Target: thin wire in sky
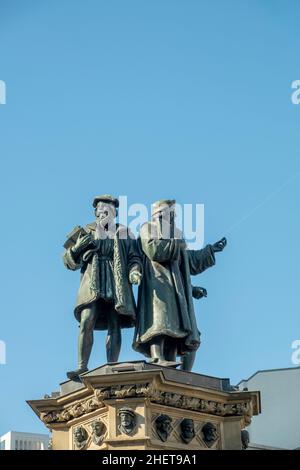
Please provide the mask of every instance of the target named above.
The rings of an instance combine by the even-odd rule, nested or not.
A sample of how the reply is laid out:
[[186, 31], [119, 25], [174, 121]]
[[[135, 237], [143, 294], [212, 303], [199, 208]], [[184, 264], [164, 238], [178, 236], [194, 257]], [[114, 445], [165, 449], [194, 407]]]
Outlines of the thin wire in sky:
[[235, 229], [249, 218], [258, 210], [276, 196], [288, 186], [293, 181], [300, 175], [300, 171], [291, 176], [281, 185], [275, 190], [273, 191], [269, 194], [258, 204], [240, 219], [236, 222], [228, 229], [225, 231], [225, 235], [232, 233]]

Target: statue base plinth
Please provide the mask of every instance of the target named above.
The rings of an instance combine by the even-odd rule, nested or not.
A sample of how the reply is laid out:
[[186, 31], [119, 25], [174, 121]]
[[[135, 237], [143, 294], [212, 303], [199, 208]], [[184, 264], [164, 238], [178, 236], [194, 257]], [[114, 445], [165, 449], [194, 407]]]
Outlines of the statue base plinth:
[[[260, 392], [239, 392], [231, 387], [228, 379], [221, 379], [164, 367], [142, 361], [108, 364], [87, 372], [80, 376], [80, 381], [68, 381], [61, 384], [60, 391], [47, 398], [27, 401], [30, 406], [52, 433], [52, 450], [204, 450], [241, 449], [241, 429], [250, 424], [252, 416], [260, 413]], [[121, 422], [120, 411], [126, 407], [125, 414], [129, 413], [129, 421]], [[188, 419], [188, 430], [183, 427], [183, 419]]]

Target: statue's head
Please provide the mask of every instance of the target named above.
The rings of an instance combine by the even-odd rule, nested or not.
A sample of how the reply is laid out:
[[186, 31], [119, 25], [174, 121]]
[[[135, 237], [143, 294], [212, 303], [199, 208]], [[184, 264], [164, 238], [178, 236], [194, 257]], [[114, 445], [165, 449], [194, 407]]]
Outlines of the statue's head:
[[202, 431], [203, 437], [205, 442], [212, 445], [218, 438], [217, 428], [216, 427], [213, 423], [209, 422], [203, 426]]
[[127, 433], [127, 434], [132, 432], [136, 424], [136, 415], [135, 413], [132, 409], [125, 407], [118, 409], [118, 415], [120, 419], [120, 427], [121, 431]]
[[180, 426], [181, 432], [181, 436], [182, 440], [186, 443], [189, 443], [195, 436], [194, 423], [195, 422], [191, 419], [186, 418], [181, 421]]
[[81, 443], [85, 441], [87, 438], [87, 434], [85, 430], [82, 426], [79, 426], [75, 428], [74, 432], [74, 436], [75, 440], [77, 443]]
[[171, 219], [175, 217], [176, 204], [176, 200], [171, 200], [168, 199], [164, 200], [159, 200], [152, 204], [152, 215], [153, 219], [159, 218], [163, 218], [162, 219], [170, 222]]
[[161, 440], [165, 442], [170, 434], [172, 430], [171, 421], [172, 423], [172, 418], [167, 415], [163, 414], [157, 417], [155, 421], [157, 433]]
[[93, 203], [93, 207], [95, 208], [95, 215], [98, 223], [103, 226], [108, 226], [112, 224], [117, 215], [117, 209], [119, 206], [119, 200], [113, 197], [114, 196], [106, 195], [95, 196]]
[[92, 428], [93, 434], [94, 434], [98, 437], [102, 436], [105, 426], [103, 422], [98, 420], [94, 420], [96, 421], [93, 421], [91, 426]]

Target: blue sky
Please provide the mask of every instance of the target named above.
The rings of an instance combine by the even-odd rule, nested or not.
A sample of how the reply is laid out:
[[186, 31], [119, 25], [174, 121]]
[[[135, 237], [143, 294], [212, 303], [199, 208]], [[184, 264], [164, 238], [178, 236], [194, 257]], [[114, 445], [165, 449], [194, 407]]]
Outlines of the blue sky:
[[[300, 6], [298, 1], [256, 0], [112, 0], [69, 1], [0, 0], [0, 77], [7, 85], [7, 104], [0, 106], [0, 126], [2, 247], [0, 337], [7, 344], [7, 365], [0, 365], [0, 434], [10, 430], [38, 432], [45, 430], [25, 402], [56, 390], [66, 371], [75, 366], [78, 327], [72, 311], [80, 274], [68, 272], [61, 261], [62, 247], [66, 235], [73, 227], [93, 221], [92, 198], [101, 192], [128, 196], [129, 203], [142, 202], [148, 204], [163, 197], [175, 197], [179, 203], [205, 203], [205, 239], [207, 243], [228, 235], [228, 247], [217, 259], [217, 265], [193, 281], [208, 288], [208, 298], [196, 303], [198, 323], [203, 336], [194, 371], [216, 376], [229, 377], [235, 383], [260, 369], [291, 367], [291, 341], [300, 338], [299, 261], [299, 143], [300, 107], [291, 103], [291, 82], [300, 78], [298, 54], [300, 46], [299, 26]], [[104, 334], [96, 334], [90, 366], [95, 367], [105, 362]], [[132, 329], [123, 333], [123, 345], [120, 361], [143, 358], [131, 350]]]

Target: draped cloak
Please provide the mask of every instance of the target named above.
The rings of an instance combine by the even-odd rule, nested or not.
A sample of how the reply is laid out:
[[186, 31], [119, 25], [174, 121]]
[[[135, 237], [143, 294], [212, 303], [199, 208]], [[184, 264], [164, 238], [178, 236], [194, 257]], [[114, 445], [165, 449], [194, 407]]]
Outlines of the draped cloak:
[[[101, 304], [96, 322], [95, 329], [100, 330], [107, 330], [107, 316], [113, 307], [120, 316], [121, 329], [134, 326], [136, 317], [136, 306], [131, 285], [129, 281], [129, 275], [130, 271], [133, 267], [138, 266], [138, 270], [142, 271], [142, 264], [140, 256], [138, 252], [136, 241], [126, 227], [118, 224], [114, 237], [110, 240], [95, 240], [96, 247], [85, 251], [77, 260], [72, 252], [70, 248], [66, 250], [63, 256], [64, 263], [67, 268], [74, 271], [80, 269], [81, 273], [81, 278], [74, 313], [76, 319], [80, 322], [82, 310], [89, 307], [100, 299], [105, 300]], [[85, 227], [86, 232], [91, 234], [95, 238], [96, 223], [94, 222]]]
[[142, 226], [138, 244], [143, 256], [143, 277], [138, 296], [138, 312], [133, 343], [134, 349], [149, 357], [151, 340], [156, 336], [163, 335], [176, 340], [178, 348], [178, 354], [182, 355], [189, 351], [197, 350], [200, 344], [200, 334], [197, 328], [192, 296], [191, 275], [198, 275], [215, 264], [215, 256], [211, 245], [207, 245], [203, 250], [188, 250], [182, 238], [182, 233], [176, 228], [174, 239], [161, 239], [159, 233], [159, 221], [147, 222]]

